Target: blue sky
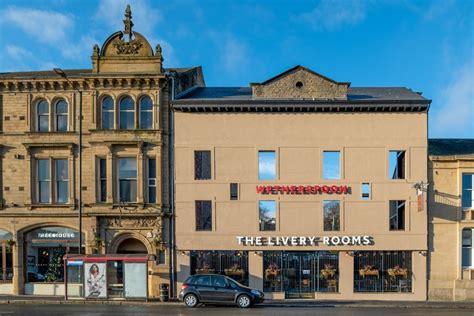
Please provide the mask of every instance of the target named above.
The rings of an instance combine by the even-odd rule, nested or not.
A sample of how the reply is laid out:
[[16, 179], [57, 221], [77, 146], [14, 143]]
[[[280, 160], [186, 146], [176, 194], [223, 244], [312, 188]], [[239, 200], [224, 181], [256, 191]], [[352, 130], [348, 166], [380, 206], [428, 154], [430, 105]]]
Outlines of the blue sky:
[[111, 0], [95, 1], [77, 0], [25, 1], [2, 0], [0, 11], [0, 71], [41, 70], [58, 66], [64, 68], [91, 68], [90, 57], [94, 43], [101, 44], [112, 33], [123, 28], [123, 13], [127, 2], [132, 5], [134, 29], [147, 37], [154, 48], [158, 42], [162, 45], [166, 67], [203, 65], [207, 86], [248, 86], [249, 82], [263, 81], [297, 64], [301, 64], [338, 81], [349, 81], [354, 86], [407, 86], [433, 100], [430, 112], [430, 137], [474, 137], [474, 24], [474, 0], [439, 0], [423, 1], [401, 0], [349, 0], [337, 1], [329, 0], [307, 1], [255, 0], [251, 1], [199, 0], [162, 1], [140, 0]]

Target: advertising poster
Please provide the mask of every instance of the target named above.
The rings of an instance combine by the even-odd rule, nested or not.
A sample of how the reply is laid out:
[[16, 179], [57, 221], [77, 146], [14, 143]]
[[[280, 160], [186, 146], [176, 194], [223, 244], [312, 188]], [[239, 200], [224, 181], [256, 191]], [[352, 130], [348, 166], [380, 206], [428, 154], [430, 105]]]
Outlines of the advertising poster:
[[85, 298], [107, 298], [107, 293], [106, 270], [106, 263], [85, 263], [85, 267], [84, 271], [85, 275]]

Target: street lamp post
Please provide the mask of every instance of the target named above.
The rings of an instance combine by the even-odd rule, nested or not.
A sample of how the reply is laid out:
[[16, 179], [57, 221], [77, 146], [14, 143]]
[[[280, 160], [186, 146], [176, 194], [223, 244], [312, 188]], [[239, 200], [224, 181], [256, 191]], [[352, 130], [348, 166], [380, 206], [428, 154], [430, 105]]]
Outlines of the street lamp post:
[[82, 254], [82, 209], [83, 205], [82, 200], [82, 90], [74, 88], [74, 84], [68, 79], [67, 75], [63, 69], [59, 68], [53, 68], [54, 72], [59, 75], [63, 78], [70, 83], [73, 89], [78, 92], [80, 100], [79, 101], [79, 126], [78, 149], [79, 171], [79, 215], [78, 213], [79, 221], [79, 241], [78, 254]]

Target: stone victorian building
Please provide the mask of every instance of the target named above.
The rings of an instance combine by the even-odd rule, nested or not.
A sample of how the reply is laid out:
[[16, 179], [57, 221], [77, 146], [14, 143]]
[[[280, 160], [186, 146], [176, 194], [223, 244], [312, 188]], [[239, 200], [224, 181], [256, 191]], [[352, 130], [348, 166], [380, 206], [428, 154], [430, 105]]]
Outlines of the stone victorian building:
[[[167, 217], [170, 211], [168, 184], [168, 113], [170, 90], [174, 86], [175, 94], [194, 85], [202, 85], [201, 68], [165, 69], [160, 45], [153, 46], [139, 33], [134, 31], [130, 7], [126, 9], [123, 30], [112, 34], [101, 47], [94, 45], [92, 53], [92, 69], [83, 69], [6, 73], [0, 75], [0, 294], [35, 294], [60, 295], [64, 293], [62, 255], [79, 252], [78, 218], [80, 193], [82, 191], [82, 249], [85, 254], [150, 254], [149, 271], [149, 295], [156, 296], [158, 284], [169, 282], [169, 269]], [[79, 121], [82, 105], [82, 182], [80, 185], [79, 152]], [[111, 276], [120, 284], [120, 263], [113, 263]], [[120, 285], [114, 291], [114, 295], [120, 296]]]
[[429, 263], [428, 298], [432, 300], [454, 300], [458, 301], [467, 300], [474, 301], [474, 196], [473, 192], [474, 178], [474, 139], [429, 139], [429, 180], [431, 184], [429, 194]]

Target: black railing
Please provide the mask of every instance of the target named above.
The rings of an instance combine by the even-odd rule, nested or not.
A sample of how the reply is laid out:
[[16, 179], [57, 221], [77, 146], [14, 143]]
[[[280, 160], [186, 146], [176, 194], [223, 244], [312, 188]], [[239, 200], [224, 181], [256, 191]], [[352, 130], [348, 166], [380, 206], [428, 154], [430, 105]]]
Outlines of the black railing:
[[369, 251], [365, 252], [354, 252], [354, 292], [412, 292], [412, 256], [411, 252], [401, 251]]

